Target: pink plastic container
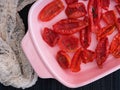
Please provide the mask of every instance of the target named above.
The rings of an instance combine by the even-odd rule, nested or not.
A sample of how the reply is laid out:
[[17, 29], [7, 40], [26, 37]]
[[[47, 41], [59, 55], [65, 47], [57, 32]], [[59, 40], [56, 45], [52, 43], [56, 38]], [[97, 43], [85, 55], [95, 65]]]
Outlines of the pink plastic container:
[[[120, 68], [120, 58], [119, 60], [115, 58], [111, 55], [109, 57], [105, 63], [103, 69], [99, 69], [97, 66], [95, 61], [91, 63], [86, 64], [82, 64], [81, 67], [82, 70], [80, 72], [76, 73], [71, 72], [68, 70], [64, 70], [60, 67], [56, 61], [55, 57], [56, 53], [59, 49], [57, 46], [52, 48], [47, 45], [43, 40], [41, 36], [41, 32], [45, 26], [52, 28], [52, 25], [56, 22], [63, 18], [66, 18], [64, 11], [60, 13], [60, 14], [50, 21], [48, 22], [42, 22], [38, 20], [38, 15], [41, 9], [47, 4], [53, 0], [38, 0], [32, 7], [30, 10], [28, 20], [29, 28], [27, 33], [23, 39], [22, 42], [22, 47], [26, 55], [32, 66], [40, 78], [53, 78], [57, 80], [63, 84], [68, 87], [74, 88], [83, 86], [101, 78], [117, 70]], [[96, 41], [94, 33], [92, 36], [92, 42], [90, 47], [89, 48], [89, 49], [94, 50], [96, 46]], [[118, 32], [114, 32], [113, 34], [109, 36], [109, 41], [113, 40], [111, 38]], [[114, 8], [112, 6], [115, 4], [112, 0], [111, 3], [110, 9]], [[83, 1], [86, 5], [87, 5], [87, 1]], [[65, 7], [66, 5], [64, 1], [64, 0], [63, 0]]]

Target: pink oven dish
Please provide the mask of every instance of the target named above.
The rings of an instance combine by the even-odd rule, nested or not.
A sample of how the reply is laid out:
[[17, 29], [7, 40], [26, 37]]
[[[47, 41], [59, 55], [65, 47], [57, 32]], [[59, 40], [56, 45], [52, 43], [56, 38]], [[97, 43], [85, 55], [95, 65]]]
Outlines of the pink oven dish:
[[[63, 84], [68, 87], [75, 88], [83, 86], [99, 79], [119, 69], [120, 67], [120, 60], [116, 59], [111, 55], [110, 54], [107, 60], [104, 64], [103, 69], [99, 69], [95, 61], [91, 63], [85, 64], [82, 63], [80, 72], [74, 73], [69, 70], [65, 70], [60, 67], [55, 58], [56, 54], [56, 53], [59, 49], [58, 46], [53, 47], [53, 48], [49, 46], [44, 41], [42, 38], [41, 33], [44, 27], [47, 27], [52, 28], [52, 26], [53, 24], [61, 19], [66, 18], [64, 11], [62, 12], [57, 16], [53, 19], [48, 22], [42, 22], [39, 20], [38, 19], [38, 15], [42, 8], [50, 2], [53, 0], [38, 0], [32, 7], [30, 10], [29, 14], [28, 21], [29, 28], [27, 33], [23, 39], [21, 43], [22, 43], [22, 46], [23, 50], [32, 66], [40, 78], [53, 78], [57, 80]], [[96, 41], [94, 33], [92, 36], [92, 42], [89, 48], [89, 49], [94, 50], [96, 46]], [[112, 39], [111, 39], [116, 33], [115, 31], [113, 34], [109, 36], [109, 41], [111, 42]], [[112, 0], [111, 1], [110, 9], [112, 9], [115, 4]], [[84, 2], [86, 6], [88, 2], [86, 1], [81, 1]], [[66, 6], [64, 0], [62, 0], [65, 6]]]

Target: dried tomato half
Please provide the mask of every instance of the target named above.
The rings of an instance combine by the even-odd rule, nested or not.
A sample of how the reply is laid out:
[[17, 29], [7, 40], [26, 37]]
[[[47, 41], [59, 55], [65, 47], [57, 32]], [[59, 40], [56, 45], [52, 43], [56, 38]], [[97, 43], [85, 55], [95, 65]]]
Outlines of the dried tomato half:
[[56, 32], [60, 34], [72, 34], [77, 32], [84, 28], [89, 24], [87, 23], [86, 22], [82, 20], [72, 19], [63, 19], [61, 20], [55, 24], [53, 26], [53, 30]]
[[73, 52], [77, 50], [79, 46], [79, 41], [77, 37], [73, 36], [62, 36], [59, 40], [58, 44], [60, 48], [61, 49], [67, 52]]
[[114, 53], [116, 50], [120, 45], [120, 34], [116, 34], [113, 39], [112, 41], [109, 49], [110, 53]]
[[61, 50], [61, 51], [58, 52], [56, 56], [56, 59], [60, 66], [64, 69], [68, 69], [70, 65], [70, 59], [69, 55], [65, 52]]
[[[83, 48], [88, 48], [91, 42], [91, 32], [89, 28], [89, 24], [88, 26], [81, 30], [80, 33], [80, 42]], [[85, 23], [86, 22], [89, 23], [89, 20], [87, 16], [84, 18]]]
[[109, 45], [108, 38], [106, 37], [104, 38], [103, 38], [100, 40], [99, 41], [96, 48], [95, 53], [96, 51], [96, 61], [99, 68], [102, 68], [103, 66], [103, 64], [106, 60], [109, 54], [107, 53], [109, 53], [108, 50], [108, 43]]
[[111, 11], [108, 11], [102, 14], [104, 15], [102, 16], [104, 21], [108, 24], [113, 24], [111, 25], [115, 24], [116, 20], [116, 15], [114, 11], [113, 10], [109, 10]]
[[110, 0], [101, 0], [101, 4], [103, 9], [108, 10], [110, 4]]
[[80, 42], [83, 48], [88, 48], [91, 42], [91, 33], [89, 28], [87, 26], [86, 28], [80, 31]]
[[81, 56], [80, 54], [82, 62], [86, 64], [87, 63], [92, 62], [95, 58], [95, 52], [92, 51], [87, 49], [85, 49], [81, 51]]
[[113, 25], [107, 25], [107, 26], [102, 28], [102, 29], [98, 32], [97, 37], [99, 41], [100, 39], [105, 37], [113, 33], [115, 29], [115, 26]]
[[88, 27], [90, 22], [89, 19], [89, 18], [90, 17], [86, 16], [83, 18], [83, 22], [84, 20], [87, 24], [88, 22]]
[[65, 11], [67, 16], [69, 17], [67, 18], [79, 18], [85, 16], [87, 13], [86, 8], [85, 10], [85, 5], [84, 4], [80, 2], [81, 3], [76, 3], [70, 4], [68, 5]]
[[77, 0], [65, 0], [67, 4], [71, 4], [74, 3], [79, 1]]
[[120, 3], [120, 0], [115, 0], [116, 3]]
[[48, 4], [43, 8], [39, 14], [39, 19], [42, 21], [46, 21], [44, 22], [51, 20], [52, 19], [61, 12], [64, 8], [63, 2], [60, 0], [53, 0], [52, 2]]
[[120, 15], [120, 4], [116, 5], [115, 7]]
[[81, 62], [80, 55], [82, 49], [81, 48], [77, 50], [74, 55], [71, 61], [70, 70], [73, 72], [79, 72], [80, 70], [80, 66]]
[[116, 49], [113, 53], [113, 56], [117, 58], [120, 58], [120, 46], [117, 48]]
[[116, 22], [116, 26], [119, 33], [120, 33], [120, 18], [118, 18]]
[[88, 5], [87, 9], [88, 7], [88, 14], [90, 21], [90, 28], [92, 32], [97, 33], [97, 32], [100, 28], [100, 22], [102, 11], [101, 4], [100, 0], [89, 0]]
[[59, 35], [52, 30], [48, 28], [44, 28], [44, 30], [42, 34], [42, 36], [45, 42], [52, 47], [55, 46], [59, 39], [60, 38]]

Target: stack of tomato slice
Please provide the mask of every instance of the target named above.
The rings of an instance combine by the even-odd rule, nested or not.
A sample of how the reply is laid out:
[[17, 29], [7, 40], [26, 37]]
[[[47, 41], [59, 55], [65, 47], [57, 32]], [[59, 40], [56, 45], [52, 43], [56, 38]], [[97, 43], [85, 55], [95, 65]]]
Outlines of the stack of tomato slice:
[[[118, 13], [113, 10], [109, 10], [110, 0], [90, 0], [88, 1], [87, 10], [84, 4], [78, 0], [65, 0], [67, 6], [66, 8], [61, 0], [54, 0], [51, 2], [43, 8], [39, 14], [39, 20], [46, 22], [51, 20], [58, 15], [65, 9], [65, 13], [68, 18], [60, 20], [54, 24], [52, 29], [45, 27], [43, 31], [42, 36], [44, 40], [49, 46], [53, 47], [56, 45], [58, 45], [60, 49], [56, 55], [56, 59], [61, 67], [64, 69], [69, 69], [73, 72], [77, 72], [81, 70], [80, 66], [82, 62], [83, 63], [89, 63], [94, 61], [92, 60], [96, 60], [96, 62], [99, 68], [103, 68], [103, 64], [107, 59], [110, 53], [111, 55], [112, 53], [115, 58], [120, 58], [120, 33], [119, 35], [120, 29], [120, 18], [117, 18], [116, 13]], [[96, 34], [96, 38], [98, 41], [95, 51], [89, 50], [88, 47], [90, 46], [91, 42], [91, 35], [92, 33]], [[108, 36], [112, 34], [116, 29], [117, 27], [118, 33], [113, 39], [110, 45], [110, 42], [109, 44]], [[119, 0], [115, 0], [115, 2], [118, 4], [115, 6], [119, 14], [120, 12], [120, 2]], [[102, 20], [106, 23], [104, 27], [101, 27], [100, 21]], [[71, 60], [69, 53], [73, 53], [74, 54]], [[75, 36], [76, 33], [80, 34], [79, 35], [79, 37]], [[104, 10], [105, 12], [103, 13], [102, 11]]]

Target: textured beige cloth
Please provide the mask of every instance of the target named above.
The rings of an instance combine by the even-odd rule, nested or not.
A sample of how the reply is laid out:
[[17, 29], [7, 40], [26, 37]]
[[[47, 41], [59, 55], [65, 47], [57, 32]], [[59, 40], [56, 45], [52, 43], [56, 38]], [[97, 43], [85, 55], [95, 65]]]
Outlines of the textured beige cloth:
[[17, 14], [17, 10], [21, 10], [24, 6], [31, 3], [35, 1], [35, 0], [0, 0], [0, 82], [5, 85], [7, 86], [10, 85], [17, 88], [26, 88], [30, 87], [35, 84], [35, 83], [37, 80], [37, 76], [33, 69], [32, 68], [24, 54], [20, 45], [20, 43], [25, 34], [24, 24], [23, 23], [18, 13]]
[[17, 11], [18, 9], [18, 11], [22, 10], [25, 6], [32, 3], [36, 1], [37, 0], [19, 0], [18, 5]]

